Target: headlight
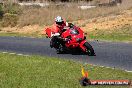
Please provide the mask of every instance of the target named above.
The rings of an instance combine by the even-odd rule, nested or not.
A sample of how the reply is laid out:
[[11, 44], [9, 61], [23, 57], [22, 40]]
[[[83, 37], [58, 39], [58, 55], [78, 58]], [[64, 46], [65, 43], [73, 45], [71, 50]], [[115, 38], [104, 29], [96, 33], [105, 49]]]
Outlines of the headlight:
[[72, 29], [70, 33], [76, 35], [80, 34], [79, 33], [79, 31], [75, 29]]
[[82, 41], [82, 38], [76, 38], [77, 43], [78, 42]]

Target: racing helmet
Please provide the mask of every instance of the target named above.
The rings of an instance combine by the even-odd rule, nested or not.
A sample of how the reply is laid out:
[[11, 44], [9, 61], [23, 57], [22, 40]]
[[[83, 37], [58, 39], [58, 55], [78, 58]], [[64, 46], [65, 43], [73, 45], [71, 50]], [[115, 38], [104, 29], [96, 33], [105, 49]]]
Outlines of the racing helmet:
[[57, 16], [55, 19], [56, 24], [61, 25], [64, 23], [64, 22], [61, 16]]

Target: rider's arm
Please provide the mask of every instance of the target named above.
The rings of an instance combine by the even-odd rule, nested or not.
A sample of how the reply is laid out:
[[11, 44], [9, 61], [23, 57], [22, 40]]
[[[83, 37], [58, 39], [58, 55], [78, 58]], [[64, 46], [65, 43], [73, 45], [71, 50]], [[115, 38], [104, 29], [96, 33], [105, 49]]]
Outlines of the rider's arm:
[[59, 36], [60, 35], [58, 27], [54, 24], [52, 27], [51, 37], [54, 36]]
[[54, 35], [51, 31], [51, 37], [54, 36], [60, 36], [60, 33], [54, 33]]

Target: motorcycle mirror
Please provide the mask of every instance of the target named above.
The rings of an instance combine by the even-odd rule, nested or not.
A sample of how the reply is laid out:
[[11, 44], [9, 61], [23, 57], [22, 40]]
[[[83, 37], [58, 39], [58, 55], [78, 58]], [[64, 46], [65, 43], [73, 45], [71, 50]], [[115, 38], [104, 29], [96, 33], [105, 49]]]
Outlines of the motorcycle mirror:
[[68, 23], [68, 25], [71, 29], [74, 25], [73, 23]]
[[86, 35], [87, 35], [87, 33], [83, 33]]

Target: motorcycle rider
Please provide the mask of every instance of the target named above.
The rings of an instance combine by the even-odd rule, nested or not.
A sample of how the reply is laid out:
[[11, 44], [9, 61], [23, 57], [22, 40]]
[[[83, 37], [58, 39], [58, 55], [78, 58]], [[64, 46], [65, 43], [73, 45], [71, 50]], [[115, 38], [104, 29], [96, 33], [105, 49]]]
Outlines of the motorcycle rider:
[[[64, 27], [68, 26], [68, 23], [66, 21], [65, 22], [61, 16], [57, 16], [55, 19], [55, 22], [52, 27], [52, 32], [53, 32], [52, 36], [57, 35], [61, 35], [63, 31]], [[50, 45], [51, 49], [53, 47], [56, 41], [58, 41], [58, 38], [56, 37], [52, 37]]]

